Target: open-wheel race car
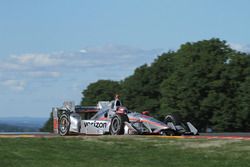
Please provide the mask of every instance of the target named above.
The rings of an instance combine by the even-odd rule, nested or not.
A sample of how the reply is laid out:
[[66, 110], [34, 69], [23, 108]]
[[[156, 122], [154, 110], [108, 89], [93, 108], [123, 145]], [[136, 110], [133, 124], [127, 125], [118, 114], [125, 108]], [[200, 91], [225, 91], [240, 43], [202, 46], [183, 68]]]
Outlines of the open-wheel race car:
[[102, 101], [98, 102], [97, 106], [91, 107], [76, 106], [71, 102], [65, 102], [63, 107], [59, 108], [53, 108], [54, 124], [54, 132], [59, 134], [63, 136], [70, 134], [102, 135], [105, 134], [117, 135], [134, 134], [142, 135], [146, 134], [167, 135], [171, 136], [178, 135], [198, 135], [198, 130], [189, 122], [184, 123], [180, 121], [181, 120], [175, 116], [177, 115], [167, 115], [163, 122], [156, 119], [148, 115], [148, 112], [143, 112], [141, 113], [129, 111], [126, 107], [122, 106], [122, 103], [117, 96], [116, 99], [112, 101]]

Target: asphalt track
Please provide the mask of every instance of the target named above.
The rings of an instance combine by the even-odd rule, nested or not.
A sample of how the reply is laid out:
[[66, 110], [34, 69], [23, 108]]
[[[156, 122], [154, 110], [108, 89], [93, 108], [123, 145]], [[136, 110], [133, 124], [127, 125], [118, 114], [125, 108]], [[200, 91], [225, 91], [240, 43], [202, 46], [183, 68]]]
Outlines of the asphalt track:
[[[244, 140], [250, 140], [250, 133], [202, 133], [198, 136], [165, 136], [151, 135], [147, 135], [147, 137], [163, 138], [170, 139], [219, 139]], [[37, 133], [28, 132], [26, 133], [0, 133], [0, 138], [50, 138], [61, 137], [61, 136], [51, 133], [41, 133], [37, 132]], [[81, 137], [83, 138], [87, 136], [85, 135], [73, 135], [69, 137]], [[97, 137], [95, 136], [94, 136], [92, 137]], [[136, 138], [136, 135], [135, 136]]]

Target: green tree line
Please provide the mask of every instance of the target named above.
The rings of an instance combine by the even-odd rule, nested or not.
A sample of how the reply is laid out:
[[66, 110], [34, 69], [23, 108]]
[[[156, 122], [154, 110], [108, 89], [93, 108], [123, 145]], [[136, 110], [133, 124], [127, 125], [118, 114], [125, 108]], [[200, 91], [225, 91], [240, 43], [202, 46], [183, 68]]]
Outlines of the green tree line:
[[91, 84], [82, 92], [83, 96], [81, 103], [83, 105], [94, 105], [101, 100], [112, 100], [115, 94], [120, 94], [123, 105], [127, 107], [131, 110], [139, 112], [147, 110], [154, 116], [161, 120], [166, 115], [172, 113], [178, 113], [185, 121], [191, 121], [198, 129], [203, 131], [208, 128], [212, 128], [216, 131], [250, 131], [250, 55], [231, 49], [227, 42], [216, 38], [211, 38], [213, 39], [200, 41], [192, 43], [189, 42], [181, 45], [179, 49], [175, 51], [169, 51], [159, 56], [149, 65], [145, 64], [135, 69], [134, 73], [123, 80], [119, 81], [101, 80]]
[[83, 94], [82, 105], [94, 105], [100, 100], [111, 100], [116, 93], [120, 94], [124, 105], [131, 110], [140, 112], [146, 110], [150, 111], [152, 115], [161, 119], [166, 115], [172, 113], [178, 113], [185, 120], [191, 121], [201, 130], [208, 128], [212, 128], [217, 131], [250, 131], [250, 55], [248, 54], [239, 52], [230, 48], [225, 41], [213, 38], [214, 39], [200, 41], [193, 43], [189, 42], [180, 46], [177, 51], [170, 51], [161, 55], [150, 65], [145, 64], [137, 68], [132, 75], [121, 81], [100, 80], [89, 85], [82, 93]]

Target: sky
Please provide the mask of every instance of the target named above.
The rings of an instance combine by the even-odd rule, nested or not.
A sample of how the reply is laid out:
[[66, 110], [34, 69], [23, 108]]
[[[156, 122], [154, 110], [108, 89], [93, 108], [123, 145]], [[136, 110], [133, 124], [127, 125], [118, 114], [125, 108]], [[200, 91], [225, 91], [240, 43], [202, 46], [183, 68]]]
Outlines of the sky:
[[193, 42], [206, 39], [215, 38], [226, 40], [231, 47], [239, 51], [250, 52], [250, 0], [244, 0], [159, 0], [129, 0], [125, 1], [109, 0], [104, 1], [84, 0], [45, 0], [41, 1], [27, 0], [23, 1], [15, 0], [0, 0], [0, 106], [0, 117], [48, 117], [52, 107], [60, 107], [64, 101], [71, 100], [78, 104], [80, 103], [82, 96], [81, 92], [90, 84], [100, 79], [108, 79], [118, 81], [132, 75], [135, 68], [146, 63], [150, 64], [161, 54], [170, 50], [177, 50], [182, 43]]

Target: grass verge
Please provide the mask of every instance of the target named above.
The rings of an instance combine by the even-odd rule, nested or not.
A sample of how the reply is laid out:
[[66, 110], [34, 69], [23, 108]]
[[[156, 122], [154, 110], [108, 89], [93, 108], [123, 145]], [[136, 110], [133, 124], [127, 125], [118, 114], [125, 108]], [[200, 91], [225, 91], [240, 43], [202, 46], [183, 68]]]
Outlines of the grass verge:
[[7, 167], [43, 167], [47, 166], [52, 167], [78, 167], [89, 166], [93, 167], [97, 166], [104, 167], [108, 166], [117, 167], [131, 166], [136, 167], [144, 167], [155, 166], [159, 167], [163, 166], [176, 167], [218, 167], [229, 166], [236, 167], [249, 166], [250, 158], [250, 141], [235, 140], [191, 139], [166, 139], [150, 137], [136, 136], [111, 136], [89, 137], [84, 136], [82, 137], [74, 137], [36, 138], [4, 138], [0, 139], [0, 166]]

